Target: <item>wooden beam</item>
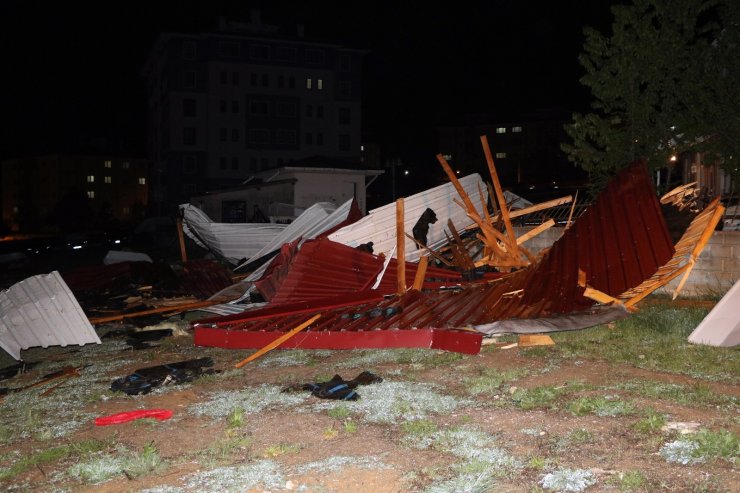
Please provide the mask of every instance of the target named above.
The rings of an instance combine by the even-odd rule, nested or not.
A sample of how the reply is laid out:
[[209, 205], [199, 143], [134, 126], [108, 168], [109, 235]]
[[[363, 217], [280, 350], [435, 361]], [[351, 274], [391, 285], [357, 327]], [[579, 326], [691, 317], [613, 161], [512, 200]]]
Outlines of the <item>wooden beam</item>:
[[555, 221], [553, 219], [549, 219], [548, 221], [544, 223], [539, 225], [526, 233], [520, 236], [516, 239], [518, 246], [525, 242], [547, 230], [555, 225]]
[[[566, 196], [561, 198], [555, 199], [537, 204], [529, 207], [513, 211], [510, 212], [509, 216], [511, 219], [536, 212], [546, 209], [572, 202], [573, 198], [570, 196]], [[494, 223], [499, 219], [498, 215], [491, 218]]]
[[240, 368], [255, 359], [274, 349], [289, 339], [302, 330], [303, 330], [309, 326], [321, 316], [321, 314], [316, 314], [308, 320], [296, 327], [251, 355], [245, 359], [236, 364], [234, 368]]
[[435, 258], [435, 259], [448, 266], [452, 268], [453, 264], [441, 255], [433, 250], [417, 241], [417, 240], [407, 233], [405, 233], [405, 236], [416, 244], [419, 249], [422, 249], [428, 254]]
[[577, 189], [576, 194], [574, 200], [573, 200], [571, 209], [568, 218], [565, 228], [566, 229], [568, 229], [571, 225], [571, 221], [577, 201], [578, 194], [578, 190]]
[[492, 180], [497, 199], [501, 209], [501, 214], [509, 240], [509, 243], [513, 249], [511, 253], [518, 257], [519, 255], [516, 239], [509, 215], [506, 201], [502, 190], [486, 135], [481, 135], [480, 138]]
[[428, 264], [428, 256], [422, 256], [419, 261], [413, 285], [413, 290], [421, 291], [423, 285], [424, 279]]
[[584, 291], [583, 296], [590, 299], [603, 304], [612, 303], [622, 304], [622, 301], [609, 295], [608, 294], [595, 289], [587, 285]]
[[448, 227], [453, 238], [454, 243], [457, 247], [458, 255], [461, 263], [460, 267], [467, 271], [475, 268], [474, 262], [470, 257], [468, 252], [459, 235], [451, 219], [448, 219]]
[[180, 249], [182, 263], [186, 263], [188, 260], [183, 230], [182, 219], [178, 218], [176, 222], [177, 227], [177, 231]]
[[406, 283], [405, 272], [406, 268], [405, 263], [405, 247], [404, 224], [404, 198], [400, 198], [396, 200], [396, 225], [397, 247], [396, 251], [397, 263], [397, 294], [403, 294], [406, 290]]
[[188, 310], [196, 309], [221, 303], [221, 301], [207, 300], [193, 303], [187, 303], [182, 305], [159, 307], [159, 308], [135, 312], [120, 314], [112, 316], [90, 318], [89, 321], [92, 325], [122, 320], [155, 314], [171, 312], [175, 313]]

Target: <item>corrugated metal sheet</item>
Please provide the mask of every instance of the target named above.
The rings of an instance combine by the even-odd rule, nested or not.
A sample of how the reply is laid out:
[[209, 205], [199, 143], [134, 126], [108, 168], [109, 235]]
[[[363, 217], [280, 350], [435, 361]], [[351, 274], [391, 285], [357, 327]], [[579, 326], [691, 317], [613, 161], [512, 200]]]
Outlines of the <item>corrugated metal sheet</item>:
[[335, 226], [346, 220], [351, 208], [354, 199], [350, 199], [338, 207], [332, 203], [324, 202], [317, 203], [308, 208], [270, 242], [240, 265], [245, 265], [269, 253], [279, 249], [283, 244], [291, 242], [299, 238], [310, 239]]
[[[452, 330], [463, 327], [470, 327], [503, 319], [538, 318], [583, 310], [593, 305], [593, 301], [583, 296], [584, 288], [578, 285], [578, 271], [584, 270], [588, 285], [615, 297], [640, 284], [671, 258], [673, 246], [646, 168], [643, 163], [635, 163], [622, 171], [593, 205], [552, 247], [538, 264], [486, 284], [470, 285], [461, 289], [424, 292], [410, 291], [401, 296], [386, 296], [365, 292], [328, 299], [262, 309], [242, 315], [202, 320], [195, 324], [196, 344], [249, 348], [259, 347], [268, 336], [275, 339], [314, 313], [322, 313], [322, 317], [302, 334], [306, 339], [319, 332], [352, 333], [357, 347], [373, 339], [369, 334], [378, 331]], [[322, 340], [328, 344], [340, 343], [346, 335], [339, 339], [328, 334]], [[295, 339], [292, 347], [301, 347], [301, 339]]]
[[[383, 269], [385, 258], [326, 239], [303, 242], [299, 250], [295, 244], [285, 244], [279, 255], [268, 269], [269, 273], [254, 284], [265, 298], [274, 304], [288, 303], [292, 301], [314, 300], [370, 289]], [[461, 273], [430, 266], [426, 270], [424, 289], [436, 288], [442, 285], [455, 285], [464, 282]], [[380, 293], [387, 294], [397, 291], [397, 259], [391, 259], [377, 289]], [[406, 278], [408, 286], [412, 284], [419, 264], [406, 262]]]
[[259, 223], [215, 223], [201, 210], [191, 204], [181, 204], [180, 209], [183, 214], [183, 231], [195, 242], [204, 248], [210, 249], [235, 264], [245, 258], [250, 258], [271, 242], [275, 237], [285, 229], [288, 225], [281, 224]]
[[737, 281], [689, 336], [688, 341], [697, 344], [702, 344], [721, 347], [732, 347], [740, 345], [740, 318], [738, 315], [738, 305], [740, 305], [740, 281]]
[[[427, 243], [431, 249], [437, 249], [447, 243], [445, 232], [450, 218], [459, 232], [474, 224], [461, 206], [455, 203], [453, 199], [460, 200], [454, 186], [450, 183], [404, 198], [404, 230], [411, 236], [413, 227], [427, 208], [431, 208], [437, 216], [437, 222], [428, 226]], [[392, 203], [370, 211], [364, 218], [329, 235], [329, 239], [353, 247], [370, 241], [374, 242], [374, 252], [390, 255], [396, 244], [396, 204]], [[460, 183], [466, 191], [479, 213], [483, 214], [482, 204], [487, 203], [487, 187], [478, 174], [472, 174], [460, 179]], [[405, 245], [405, 256], [407, 261], [418, 261], [422, 252], [412, 241], [406, 238]]]
[[46, 347], [56, 345], [66, 346], [70, 344], [84, 345], [90, 343], [102, 343], [75, 298], [57, 271], [51, 273], [30, 277], [12, 286], [7, 290], [0, 292], [0, 346], [14, 358], [20, 360], [20, 350], [32, 347]]

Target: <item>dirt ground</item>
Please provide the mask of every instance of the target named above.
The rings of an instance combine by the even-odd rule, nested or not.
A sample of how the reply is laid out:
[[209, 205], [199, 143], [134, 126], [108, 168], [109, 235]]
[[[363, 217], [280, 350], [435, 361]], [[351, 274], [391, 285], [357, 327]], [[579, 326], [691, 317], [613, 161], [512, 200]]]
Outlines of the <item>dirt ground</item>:
[[[133, 350], [118, 339], [103, 338], [103, 345], [25, 350], [23, 360], [43, 362], [25, 374], [0, 382], [0, 386], [15, 388], [37, 382], [43, 375], [68, 365], [92, 365], [80, 370], [81, 376], [6, 395], [0, 407], [4, 428], [0, 450], [0, 472], [46, 450], [95, 438], [106, 444], [97, 456], [154, 447], [162, 463], [149, 473], [136, 475], [124, 472], [95, 485], [68, 472], [83, 458], [74, 454], [30, 466], [3, 477], [0, 486], [5, 491], [131, 492], [220, 491], [248, 492], [289, 491], [346, 493], [369, 492], [465, 491], [542, 492], [545, 474], [564, 469], [588, 471], [593, 482], [585, 491], [740, 491], [738, 461], [716, 460], [686, 465], [668, 462], [659, 450], [667, 443], [678, 438], [676, 433], [636, 431], [635, 425], [649, 408], [664, 415], [669, 422], [696, 422], [706, 428], [739, 431], [738, 406], [740, 388], [732, 382], [711, 382], [600, 361], [566, 359], [553, 363], [545, 357], [532, 357], [520, 348], [503, 349], [496, 345], [486, 346], [479, 355], [466, 356], [427, 350], [365, 351], [274, 351], [236, 371], [233, 366], [251, 351], [193, 347], [192, 335], [182, 335], [155, 342], [151, 349]], [[384, 378], [384, 383], [357, 387], [360, 400], [343, 402], [320, 399], [307, 392], [290, 393], [303, 400], [290, 404], [274, 402], [254, 411], [246, 409], [241, 421], [233, 412], [197, 414], [197, 404], [225, 402], [230, 391], [248, 399], [260, 389], [282, 388], [289, 384], [325, 381], [336, 373], [349, 380], [364, 370]], [[220, 373], [180, 385], [171, 385], [141, 397], [110, 392], [110, 382], [140, 368], [209, 356]], [[698, 386], [728, 398], [729, 405], [683, 404], [674, 399], [655, 399], [621, 389], [622, 383], [646, 381], [692, 387]], [[472, 447], [480, 452], [501, 453], [501, 462], [489, 460], [485, 485], [475, 486], [477, 456], [442, 441], [424, 443], [432, 434], [415, 431], [414, 425], [439, 432], [469, 431], [487, 437], [489, 443]], [[586, 396], [598, 396], [630, 402], [634, 411], [620, 415], [575, 414], [567, 409], [567, 401]], [[175, 412], [171, 420], [140, 420], [112, 426], [95, 426], [93, 418], [136, 409], [166, 408]], [[522, 389], [554, 388], [567, 393], [556, 406], [526, 409], [516, 400]], [[360, 408], [394, 389], [387, 406], [406, 405], [388, 420], [381, 420], [379, 408]], [[520, 374], [481, 393], [470, 391], [472, 383], [487, 375], [508, 375], [521, 369]], [[66, 433], [38, 431], [58, 421], [71, 421], [80, 416], [81, 422]], [[422, 403], [433, 393], [437, 400], [450, 399], [450, 406], [423, 408]], [[252, 481], [249, 471], [262, 467], [268, 479]], [[20, 403], [30, 398], [27, 413]], [[456, 477], [465, 486], [453, 486]]]

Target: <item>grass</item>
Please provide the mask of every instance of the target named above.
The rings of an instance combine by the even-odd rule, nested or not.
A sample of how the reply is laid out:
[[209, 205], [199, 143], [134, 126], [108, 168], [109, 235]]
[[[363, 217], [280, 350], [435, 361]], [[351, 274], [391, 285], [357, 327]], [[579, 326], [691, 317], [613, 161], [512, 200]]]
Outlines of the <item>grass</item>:
[[512, 396], [512, 400], [517, 407], [523, 411], [538, 409], [556, 409], [558, 400], [563, 393], [564, 395], [564, 390], [553, 386], [540, 386], [527, 389], [518, 389]]
[[268, 446], [262, 453], [263, 458], [275, 458], [283, 455], [290, 454], [295, 454], [299, 452], [302, 448], [301, 444], [289, 443], [279, 443], [279, 444]]
[[584, 396], [571, 401], [567, 406], [568, 411], [577, 416], [581, 416], [589, 414], [594, 414], [600, 417], [626, 415], [633, 414], [635, 410], [633, 405], [629, 402], [622, 400], [617, 396]]
[[627, 492], [642, 490], [646, 485], [647, 481], [643, 473], [637, 470], [621, 472], [615, 480], [609, 481], [618, 487], [620, 491]]
[[701, 463], [721, 459], [736, 465], [740, 460], [740, 436], [729, 430], [712, 431], [704, 428], [695, 434], [682, 436], [679, 440], [667, 443], [661, 448], [660, 453], [668, 462], [677, 463], [685, 465]]
[[671, 401], [683, 405], [688, 405], [700, 407], [709, 406], [720, 406], [737, 407], [740, 403], [737, 397], [730, 395], [716, 393], [707, 385], [700, 383], [685, 385], [652, 380], [629, 380], [629, 381], [610, 387], [611, 389], [622, 390], [647, 398]]
[[65, 445], [47, 449], [22, 458], [11, 466], [7, 468], [0, 469], [0, 481], [10, 479], [32, 467], [37, 466], [72, 457], [85, 457], [98, 451], [106, 448], [111, 444], [105, 441], [95, 440], [87, 440], [80, 442], [76, 442]]
[[69, 475], [86, 483], [97, 484], [107, 481], [123, 473], [130, 479], [141, 477], [154, 473], [166, 467], [166, 463], [161, 458], [158, 451], [152, 441], [143, 447], [142, 452], [135, 452], [119, 446], [116, 455], [108, 455], [108, 454], [91, 457], [70, 467], [67, 471]]
[[218, 439], [207, 448], [196, 452], [193, 457], [205, 465], [212, 467], [216, 465], [222, 465], [230, 461], [235, 456], [239, 454], [247, 456], [251, 448], [252, 440], [245, 434], [233, 429], [227, 429], [222, 437]]
[[464, 383], [467, 390], [471, 395], [488, 394], [495, 394], [504, 390], [504, 385], [527, 376], [531, 371], [526, 368], [517, 368], [505, 370], [501, 370], [494, 368], [487, 368], [483, 367], [478, 369], [479, 375], [465, 379]]
[[553, 334], [552, 338], [556, 343], [555, 347], [539, 348], [520, 352], [525, 356], [535, 358], [598, 359], [614, 363], [623, 363], [647, 369], [686, 375], [713, 381], [740, 382], [740, 376], [737, 371], [737, 348], [721, 348], [687, 343], [687, 338], [708, 312], [705, 308], [679, 307], [664, 305], [653, 305], [614, 323], [615, 329], [601, 326], [582, 331], [566, 331]]
[[666, 418], [664, 414], [658, 413], [651, 408], [645, 409], [645, 416], [635, 423], [633, 427], [637, 432], [644, 433], [658, 433], [666, 423]]

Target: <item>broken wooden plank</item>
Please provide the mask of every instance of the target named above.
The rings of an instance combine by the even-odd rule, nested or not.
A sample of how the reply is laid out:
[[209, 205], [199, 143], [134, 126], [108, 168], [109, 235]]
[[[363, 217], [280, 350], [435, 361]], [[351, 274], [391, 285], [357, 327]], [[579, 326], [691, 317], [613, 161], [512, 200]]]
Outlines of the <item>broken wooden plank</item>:
[[397, 293], [400, 295], [406, 291], [406, 283], [405, 272], [406, 268], [405, 261], [405, 248], [404, 225], [404, 198], [400, 198], [396, 200], [396, 227], [397, 247], [396, 251], [397, 265]]
[[525, 242], [547, 230], [555, 225], [555, 221], [553, 219], [549, 219], [548, 221], [537, 226], [531, 230], [518, 237], [516, 240], [517, 244], [520, 245]]
[[321, 317], [321, 314], [316, 314], [305, 322], [294, 328], [277, 339], [273, 341], [253, 354], [236, 364], [234, 368], [240, 368], [263, 355], [279, 346], [299, 332], [303, 330], [309, 326], [319, 318]]
[[555, 343], [549, 335], [543, 334], [523, 334], [519, 336], [519, 341], [518, 343], [519, 347], [525, 347], [544, 346], [555, 345]]
[[501, 209], [500, 213], [503, 220], [509, 241], [508, 244], [514, 249], [510, 252], [518, 258], [519, 256], [518, 247], [512, 224], [510, 218], [506, 202], [496, 170], [495, 165], [488, 141], [486, 135], [481, 135], [480, 137], [490, 174], [492, 179], [496, 197]]
[[178, 217], [176, 224], [177, 224], [177, 231], [180, 249], [182, 263], [186, 263], [188, 261], [186, 248], [184, 238], [182, 219]]
[[453, 245], [457, 248], [453, 248], [453, 256], [456, 249], [457, 253], [456, 257], [460, 260], [461, 264], [459, 266], [464, 270], [473, 270], [475, 266], [473, 261], [470, 257], [468, 252], [459, 235], [452, 221], [448, 219], [448, 227], [453, 239]]
[[155, 314], [160, 314], [172, 312], [172, 314], [188, 310], [192, 310], [221, 303], [221, 301], [215, 300], [208, 300], [194, 303], [187, 303], [182, 305], [161, 307], [153, 309], [129, 313], [124, 313], [112, 316], [89, 318], [89, 322], [94, 325], [98, 324], [105, 323]]
[[414, 290], [421, 291], [423, 284], [428, 264], [428, 256], [424, 255], [420, 258], [418, 265], [413, 285]]
[[449, 267], [453, 267], [453, 264], [448, 260], [438, 253], [419, 242], [412, 236], [405, 232], [405, 236], [411, 240], [414, 241], [418, 248], [422, 249], [437, 260]]

